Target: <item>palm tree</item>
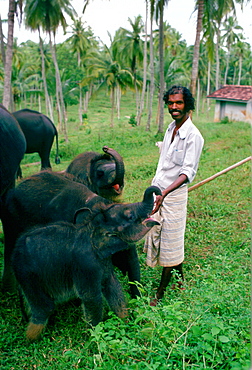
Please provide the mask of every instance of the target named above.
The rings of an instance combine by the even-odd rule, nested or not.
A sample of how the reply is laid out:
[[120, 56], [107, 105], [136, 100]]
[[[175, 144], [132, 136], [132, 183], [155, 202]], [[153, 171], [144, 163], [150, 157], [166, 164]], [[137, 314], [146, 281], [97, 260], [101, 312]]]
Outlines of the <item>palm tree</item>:
[[3, 101], [3, 105], [8, 109], [10, 108], [11, 102], [11, 79], [12, 65], [13, 49], [13, 45], [14, 23], [14, 17], [16, 8], [16, 4], [15, 0], [9, 0], [8, 24], [8, 31], [7, 46], [5, 59], [4, 72], [4, 82]]
[[163, 22], [164, 6], [169, 3], [167, 2], [170, 0], [156, 0], [156, 5], [155, 9], [156, 13], [156, 20], [159, 25], [159, 67], [160, 75], [159, 96], [159, 103], [158, 108], [159, 106], [158, 132], [163, 134], [164, 130], [164, 110], [163, 97], [165, 88], [164, 75], [164, 53], [163, 49], [164, 41], [164, 29], [163, 25], [164, 21]]
[[229, 16], [224, 23], [224, 27], [223, 31], [226, 33], [221, 37], [226, 41], [226, 46], [228, 51], [226, 64], [226, 68], [224, 80], [224, 84], [226, 84], [228, 71], [231, 47], [235, 42], [235, 41], [239, 41], [239, 37], [235, 32], [235, 30], [240, 30], [244, 29], [242, 27], [238, 25], [237, 20], [233, 17]]
[[[72, 32], [71, 30], [72, 35], [66, 41], [70, 44], [70, 49], [73, 53], [77, 55], [77, 60], [78, 66], [82, 71], [84, 76], [84, 70], [81, 64], [82, 59], [84, 59], [89, 49], [97, 47], [98, 43], [95, 39], [92, 31], [90, 27], [86, 30], [84, 26], [84, 22], [82, 20], [80, 16], [79, 18], [74, 20], [72, 27], [71, 25]], [[79, 83], [79, 113], [80, 125], [82, 125], [83, 119], [82, 114], [83, 110], [82, 106], [82, 102], [83, 96], [82, 98], [83, 88]], [[86, 101], [88, 101], [89, 92], [90, 91], [86, 90]]]
[[85, 55], [88, 49], [97, 44], [97, 43], [94, 38], [93, 33], [90, 27], [89, 26], [87, 30], [84, 26], [84, 23], [81, 18], [80, 16], [78, 19], [74, 19], [73, 21], [73, 25], [71, 26], [72, 32], [71, 30], [72, 35], [66, 40], [70, 45], [72, 52], [77, 55], [77, 61], [79, 67], [81, 63], [81, 58], [85, 57]]
[[242, 66], [244, 57], [247, 53], [250, 58], [248, 58], [250, 67], [250, 73], [251, 71], [251, 53], [250, 51], [250, 56], [248, 52], [250, 48], [248, 43], [244, 42], [242, 33], [239, 37], [239, 41], [234, 45], [234, 49], [236, 57], [238, 57], [239, 63], [239, 68], [237, 84], [240, 85], [242, 76]]
[[113, 127], [114, 125], [114, 118], [115, 102], [116, 92], [119, 87], [121, 90], [125, 90], [127, 86], [133, 86], [133, 76], [129, 69], [122, 68], [119, 62], [117, 61], [113, 52], [113, 46], [110, 50], [105, 44], [103, 53], [98, 53], [97, 55], [87, 56], [86, 60], [87, 66], [87, 77], [82, 81], [82, 85], [89, 85], [90, 81], [96, 81], [98, 84], [98, 90], [106, 86], [110, 94], [111, 100], [111, 121], [110, 126]]
[[1, 52], [1, 56], [4, 67], [5, 65], [5, 54], [4, 39], [3, 31], [2, 27], [2, 23], [1, 14], [0, 16], [0, 40]]
[[152, 115], [152, 107], [154, 91], [155, 87], [154, 80], [154, 57], [153, 38], [153, 26], [154, 6], [154, 0], [150, 0], [150, 38], [149, 42], [150, 54], [150, 93], [149, 100], [148, 117], [146, 127], [146, 131], [150, 131], [150, 126]]
[[219, 83], [220, 77], [219, 79], [220, 64], [219, 53], [221, 38], [221, 24], [224, 17], [231, 11], [235, 11], [235, 7], [234, 2], [233, 0], [216, 0], [215, 5], [213, 9], [212, 16], [212, 20], [214, 21], [216, 33], [216, 72], [215, 87], [216, 91], [219, 87]]
[[[66, 21], [64, 16], [64, 12], [72, 18], [76, 13], [72, 7], [69, 0], [63, 0], [65, 1], [57, 0], [27, 0], [25, 8], [26, 18], [27, 25], [33, 30], [40, 28], [48, 34], [49, 38], [49, 43], [53, 61], [55, 67], [56, 87], [56, 96], [59, 118], [60, 129], [62, 123], [62, 129], [65, 136], [65, 140], [68, 141], [67, 135], [66, 124], [66, 113], [64, 103], [61, 80], [56, 55], [55, 36], [57, 28], [61, 25], [65, 31], [66, 27]], [[52, 39], [52, 34], [53, 36], [53, 42]]]
[[146, 0], [146, 10], [145, 27], [144, 32], [145, 30], [144, 48], [144, 52], [143, 71], [143, 81], [141, 98], [137, 115], [137, 125], [140, 125], [141, 121], [142, 114], [144, 107], [145, 94], [147, 78], [147, 33], [148, 13], [148, 1]]
[[190, 89], [193, 96], [197, 95], [196, 94], [196, 85], [198, 77], [198, 70], [199, 56], [199, 52], [201, 36], [202, 26], [202, 22], [204, 7], [204, 0], [197, 0], [197, 7], [198, 11], [197, 18], [197, 22], [196, 37], [194, 47], [193, 63], [192, 67], [191, 82]]
[[[211, 20], [210, 22], [209, 16], [209, 12], [204, 12], [203, 19], [203, 31], [204, 29], [203, 39], [205, 43], [206, 50], [208, 59], [208, 63], [207, 82], [207, 86], [206, 95], [210, 95], [211, 79], [211, 73], [212, 65], [214, 62], [214, 50], [215, 46], [214, 41], [215, 29]], [[209, 99], [207, 99], [207, 107], [209, 107], [210, 103]]]
[[141, 34], [143, 31], [144, 24], [143, 23], [142, 18], [139, 14], [133, 21], [129, 17], [128, 20], [133, 30], [128, 30], [124, 28], [120, 28], [120, 45], [123, 46], [123, 54], [125, 62], [130, 66], [131, 73], [134, 77], [134, 83], [136, 94], [136, 100], [137, 116], [139, 113], [139, 98], [138, 83], [139, 67], [143, 60], [144, 53], [143, 50], [143, 41], [141, 38]]

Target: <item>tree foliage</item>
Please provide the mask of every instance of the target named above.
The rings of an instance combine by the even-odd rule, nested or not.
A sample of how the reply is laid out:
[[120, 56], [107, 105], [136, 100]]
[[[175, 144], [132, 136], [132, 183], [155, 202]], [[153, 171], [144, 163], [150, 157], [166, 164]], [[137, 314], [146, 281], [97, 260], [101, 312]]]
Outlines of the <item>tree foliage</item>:
[[[20, 45], [14, 40], [12, 48], [13, 57], [11, 82], [12, 92], [15, 102], [24, 106], [27, 99], [33, 95], [53, 104], [54, 114], [56, 110], [56, 98], [58, 94], [56, 87], [56, 78], [54, 74], [58, 68], [62, 86], [64, 105], [67, 113], [67, 106], [74, 104], [79, 104], [80, 113], [87, 110], [87, 101], [100, 91], [101, 87], [106, 86], [110, 98], [114, 99], [111, 109], [117, 109], [117, 116], [120, 117], [120, 95], [127, 90], [134, 88], [137, 105], [140, 100], [140, 94], [145, 76], [146, 99], [147, 101], [151, 84], [151, 80], [154, 76], [153, 103], [162, 107], [162, 90], [177, 82], [190, 87], [192, 83], [193, 62], [195, 55], [195, 46], [187, 45], [177, 30], [173, 28], [166, 22], [162, 22], [162, 38], [160, 38], [160, 11], [167, 2], [163, 1], [149, 1], [149, 8], [150, 18], [153, 23], [153, 42], [150, 46], [151, 35], [147, 35], [146, 77], [144, 73], [144, 66], [143, 62], [144, 50], [145, 31], [143, 18], [139, 15], [133, 19], [129, 19], [129, 27], [119, 28], [113, 38], [110, 34], [110, 45], [103, 45], [95, 35], [90, 27], [80, 17], [76, 18], [75, 13], [69, 1], [58, 0], [54, 2], [50, 0], [43, 1], [39, 0], [33, 1], [27, 0], [24, 11], [24, 17], [26, 25], [36, 32], [40, 29], [46, 30], [54, 35], [59, 24], [70, 34], [65, 42], [49, 47], [49, 44], [27, 42]], [[251, 46], [244, 39], [241, 33], [242, 29], [235, 16], [233, 0], [228, 1], [216, 0], [210, 2], [203, 0], [202, 30], [199, 40], [197, 63], [197, 70], [194, 74], [200, 96], [204, 97], [216, 88], [219, 83], [251, 85], [252, 81], [251, 66]], [[0, 66], [0, 80], [4, 75], [4, 54]], [[63, 12], [72, 16], [72, 23], [68, 26]], [[159, 127], [158, 131], [162, 132], [162, 124], [158, 117]], [[152, 59], [150, 55], [151, 45], [153, 48]], [[58, 67], [51, 61], [58, 60]], [[111, 125], [114, 118], [114, 112], [111, 116]], [[44, 77], [42, 62], [44, 57]], [[4, 52], [8, 46], [4, 44]], [[48, 98], [46, 92], [45, 85], [47, 86]], [[150, 129], [150, 121], [147, 128]]]

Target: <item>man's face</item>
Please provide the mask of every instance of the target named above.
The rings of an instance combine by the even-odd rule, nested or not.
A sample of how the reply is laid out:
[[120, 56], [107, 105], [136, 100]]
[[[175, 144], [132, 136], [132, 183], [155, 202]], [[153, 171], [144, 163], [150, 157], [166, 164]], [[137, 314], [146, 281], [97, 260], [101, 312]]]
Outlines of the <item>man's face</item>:
[[183, 95], [182, 93], [177, 93], [179, 94], [169, 95], [168, 104], [167, 102], [168, 110], [174, 120], [178, 123], [183, 123], [187, 118], [187, 113], [185, 110], [185, 105]]

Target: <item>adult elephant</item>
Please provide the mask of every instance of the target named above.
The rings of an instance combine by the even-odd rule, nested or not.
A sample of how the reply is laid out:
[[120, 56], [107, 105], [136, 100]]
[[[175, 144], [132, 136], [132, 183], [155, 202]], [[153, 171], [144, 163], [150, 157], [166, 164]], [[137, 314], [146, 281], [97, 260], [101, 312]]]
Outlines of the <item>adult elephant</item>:
[[104, 155], [96, 152], [90, 151], [79, 154], [70, 164], [67, 168], [65, 172], [74, 176], [75, 180], [87, 186], [92, 191], [97, 194], [106, 198], [113, 199], [121, 195], [124, 185], [124, 173], [125, 173], [123, 160], [120, 154], [115, 150], [106, 146], [103, 147]]
[[[12, 113], [18, 122], [25, 136], [26, 142], [27, 144], [26, 153], [33, 153], [37, 152], [41, 159], [41, 170], [51, 168], [50, 159], [50, 153], [53, 143], [55, 136], [56, 138], [56, 152], [55, 163], [59, 165], [60, 161], [58, 150], [58, 133], [56, 128], [50, 118], [40, 112], [28, 109], [21, 109], [23, 110], [16, 111]], [[19, 176], [22, 177], [21, 169], [20, 171]]]
[[[9, 191], [7, 196], [3, 221], [3, 225], [5, 237], [5, 249], [4, 254], [5, 260], [3, 280], [3, 286], [5, 290], [10, 290], [11, 286], [11, 278], [13, 277], [10, 262], [11, 256], [17, 237], [23, 232], [34, 226], [59, 221], [67, 221], [73, 223], [76, 212], [83, 207], [90, 209], [93, 215], [93, 223], [98, 225], [104, 222], [109, 227], [111, 227], [111, 236], [113, 236], [114, 228], [118, 227], [118, 231], [124, 230], [123, 236], [124, 242], [134, 243], [134, 237], [127, 239], [127, 235], [134, 227], [134, 234], [138, 236], [135, 241], [139, 240], [139, 235], [145, 236], [146, 228], [139, 222], [143, 211], [145, 219], [151, 212], [153, 205], [153, 192], [158, 195], [162, 192], [156, 187], [152, 187], [145, 193], [143, 201], [135, 204], [127, 204], [117, 203], [102, 197], [94, 193], [84, 185], [70, 179], [65, 175], [49, 171], [43, 171], [27, 178], [20, 183], [16, 188]], [[134, 275], [134, 266], [138, 267], [138, 257], [131, 259], [132, 255], [130, 253], [125, 255], [125, 260], [121, 260], [122, 272], [125, 268], [124, 261], [127, 269], [130, 264], [130, 272]], [[131, 250], [131, 244], [129, 244], [127, 250]], [[132, 290], [132, 295], [136, 294], [136, 291]], [[131, 274], [130, 280], [134, 281]], [[133, 243], [133, 251], [136, 247]]]
[[8, 189], [14, 187], [15, 183], [16, 174], [20, 163], [24, 155], [26, 148], [26, 141], [23, 133], [17, 121], [11, 114], [4, 106], [0, 104], [0, 217], [1, 219], [3, 197]]

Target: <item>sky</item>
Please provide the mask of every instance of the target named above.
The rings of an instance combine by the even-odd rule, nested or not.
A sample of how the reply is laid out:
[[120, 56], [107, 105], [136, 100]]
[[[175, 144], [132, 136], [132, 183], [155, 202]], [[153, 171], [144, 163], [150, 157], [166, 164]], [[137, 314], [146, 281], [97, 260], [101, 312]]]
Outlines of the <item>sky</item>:
[[[86, 22], [85, 25], [91, 27], [95, 36], [98, 36], [105, 44], [109, 45], [109, 40], [108, 31], [113, 37], [116, 30], [120, 27], [131, 29], [128, 18], [133, 19], [141, 14], [145, 21], [145, 0], [91, 0], [83, 16], [82, 12], [84, 1], [80, 0], [72, 0], [71, 2], [78, 14]], [[170, 0], [165, 8], [164, 19], [166, 21], [181, 34], [182, 39], [186, 40], [188, 45], [193, 45], [195, 41], [196, 31], [197, 12], [194, 12], [195, 0]], [[252, 10], [250, 4], [245, 7], [243, 13], [238, 6], [237, 10], [238, 24], [244, 28], [243, 34], [246, 39], [252, 46]], [[38, 34], [27, 30], [22, 25], [21, 29], [16, 21], [14, 29], [14, 36], [18, 38], [18, 44], [30, 40], [38, 43]], [[0, 11], [2, 20], [7, 18], [9, 0], [0, 0]], [[62, 42], [71, 35], [69, 34], [64, 36], [62, 30], [58, 31], [56, 37], [56, 43]], [[4, 29], [4, 34], [7, 35], [7, 27], [5, 24]], [[156, 23], [153, 28], [157, 28]]]

